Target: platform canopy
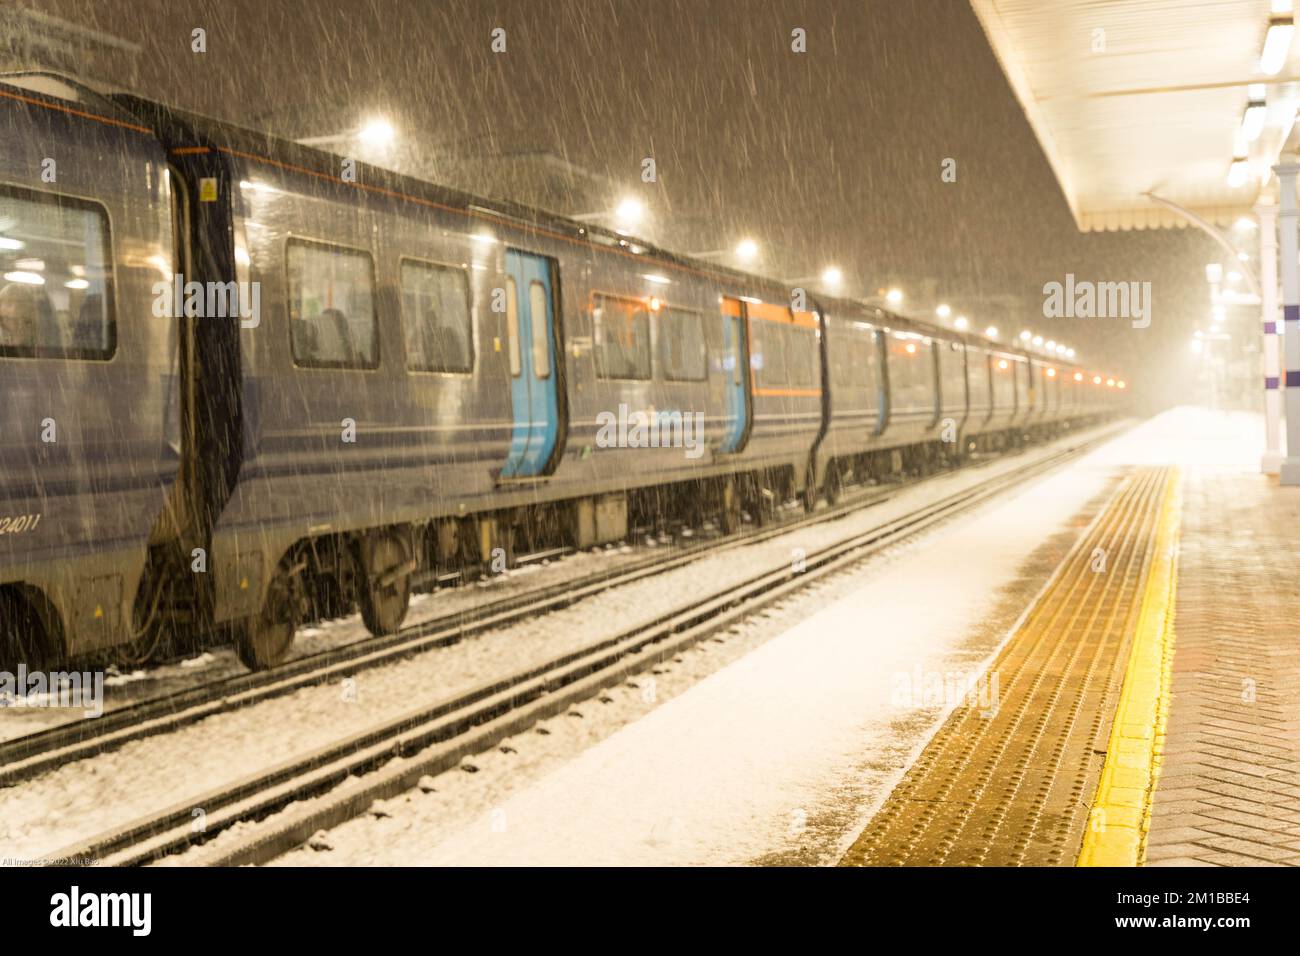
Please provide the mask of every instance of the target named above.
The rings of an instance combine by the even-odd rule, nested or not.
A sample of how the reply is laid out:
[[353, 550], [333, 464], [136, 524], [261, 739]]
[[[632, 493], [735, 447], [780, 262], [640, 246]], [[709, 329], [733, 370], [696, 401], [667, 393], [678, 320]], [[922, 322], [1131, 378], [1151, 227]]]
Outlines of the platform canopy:
[[1290, 150], [1300, 138], [1291, 132], [1300, 98], [1300, 39], [1294, 40], [1292, 0], [969, 0], [1056, 175], [1081, 231], [1186, 226], [1185, 217], [1147, 197], [1151, 192], [1221, 225], [1247, 214], [1268, 184], [1271, 168], [1290, 136]]

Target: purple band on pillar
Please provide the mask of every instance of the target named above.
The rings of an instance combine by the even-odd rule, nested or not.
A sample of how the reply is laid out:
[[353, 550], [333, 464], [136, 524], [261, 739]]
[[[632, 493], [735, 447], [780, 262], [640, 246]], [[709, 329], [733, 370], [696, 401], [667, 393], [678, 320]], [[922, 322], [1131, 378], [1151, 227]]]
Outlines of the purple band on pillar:
[[1284, 321], [1290, 322], [1293, 321], [1300, 321], [1300, 305], [1283, 305]]
[[1279, 386], [1279, 381], [1278, 377], [1265, 377], [1265, 389], [1277, 389]]
[[1286, 388], [1300, 388], [1300, 370], [1288, 370], [1286, 373]]
[[1276, 322], [1266, 322], [1264, 325], [1264, 334], [1269, 335], [1273, 335], [1277, 334], [1277, 326]]

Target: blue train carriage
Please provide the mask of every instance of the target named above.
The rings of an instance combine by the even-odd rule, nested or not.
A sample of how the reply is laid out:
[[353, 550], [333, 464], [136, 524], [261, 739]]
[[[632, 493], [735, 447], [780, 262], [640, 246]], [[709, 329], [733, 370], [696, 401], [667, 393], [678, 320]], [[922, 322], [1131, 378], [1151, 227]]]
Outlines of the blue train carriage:
[[[249, 315], [207, 317], [193, 326], [203, 341], [185, 367], [189, 381], [223, 383], [218, 389], [196, 388], [190, 456], [205, 474], [180, 551], [205, 550], [209, 573], [190, 577], [191, 603], [207, 622], [231, 627], [245, 662], [260, 668], [283, 658], [299, 621], [346, 610], [355, 594], [367, 626], [380, 634], [400, 626], [413, 585], [449, 569], [505, 564], [516, 544], [553, 540], [583, 546], [621, 539], [638, 500], [652, 515], [666, 503], [716, 506], [726, 522], [739, 502], [738, 476], [757, 486], [770, 474], [803, 472], [820, 422], [819, 359], [811, 355], [796, 420], [758, 422], [750, 382], [736, 376], [751, 330], [731, 325], [717, 305], [754, 282], [738, 274], [708, 269], [628, 240], [508, 204], [494, 204], [360, 165], [344, 168], [340, 158], [133, 99], [121, 99], [159, 131], [183, 187], [180, 217], [189, 224], [184, 252], [196, 282], [233, 283], [257, 303]], [[807, 315], [792, 318], [815, 349]]]
[[807, 505], [815, 500], [817, 485], [812, 470], [815, 448], [823, 433], [827, 412], [821, 320], [818, 311], [793, 311], [789, 306], [749, 295], [724, 297], [720, 307], [725, 319], [739, 319], [747, 339], [749, 396], [752, 414], [743, 451], [746, 469], [741, 495], [749, 510], [760, 521], [769, 517], [782, 502], [803, 496]]
[[154, 286], [174, 274], [172, 209], [166, 155], [151, 131], [95, 91], [49, 74], [14, 74], [0, 78], [0, 409], [0, 655], [5, 666], [24, 662], [31, 667], [51, 656], [87, 653], [132, 642], [148, 626], [151, 607], [137, 598], [152, 546], [166, 538], [175, 524], [180, 473], [176, 325], [153, 314]]
[[[412, 588], [442, 574], [504, 568], [514, 548], [619, 541], [638, 520], [715, 515], [731, 531], [746, 507], [760, 519], [789, 497], [836, 496], [844, 471], [868, 472], [932, 445], [941, 427], [1006, 436], [1029, 399], [1004, 370], [1026, 358], [843, 301], [792, 312], [776, 283], [665, 253], [636, 241], [512, 204], [482, 200], [124, 95], [107, 98], [48, 76], [6, 87], [5, 270], [4, 481], [0, 583], [11, 639], [42, 629], [52, 649], [75, 653], [121, 644], [132, 658], [144, 657], [170, 635], [228, 630], [250, 667], [282, 660], [298, 622], [359, 608], [376, 634], [400, 627]], [[36, 185], [37, 142], [56, 143], [72, 167]], [[35, 442], [30, 424], [50, 421], [58, 440]], [[178, 275], [174, 299], [155, 292]], [[1103, 406], [1093, 392], [1078, 414]]]

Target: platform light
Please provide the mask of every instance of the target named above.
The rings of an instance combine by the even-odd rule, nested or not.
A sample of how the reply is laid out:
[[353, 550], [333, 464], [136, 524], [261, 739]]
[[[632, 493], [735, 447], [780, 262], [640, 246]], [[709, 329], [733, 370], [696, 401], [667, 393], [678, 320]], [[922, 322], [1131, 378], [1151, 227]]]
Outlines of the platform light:
[[1004, 359], [998, 361], [998, 368], [1001, 370], [1006, 370], [1008, 367], [1008, 362]]
[[1126, 388], [1126, 384], [1124, 380], [1119, 380], [1116, 387], [1121, 390]]
[[936, 315], [942, 319], [947, 319], [951, 314], [951, 309], [947, 304], [941, 303], [936, 307]]
[[1039, 346], [1043, 345], [1044, 341], [1043, 337], [1040, 335], [1035, 335], [1032, 340], [1032, 345]]
[[1094, 376], [1092, 381], [1094, 385], [1100, 385], [1102, 381], [1101, 376]]
[[988, 326], [985, 331], [985, 336], [990, 339], [995, 339], [998, 337], [999, 331], [996, 326]]
[[1108, 387], [1115, 387], [1116, 381], [1114, 378], [1108, 378], [1106, 383]]
[[89, 281], [83, 278], [73, 278], [64, 283], [64, 287], [71, 290], [79, 291], [89, 288]]
[[1047, 340], [1044, 346], [1046, 350], [1051, 351], [1055, 351], [1056, 344], [1054, 340]]
[[915, 354], [917, 350], [917, 345], [913, 342], [908, 342], [905, 346], [905, 351], [911, 354]]
[[1248, 160], [1243, 156], [1237, 156], [1233, 160], [1229, 168], [1227, 183], [1230, 188], [1238, 188], [1244, 185], [1249, 177], [1250, 170]]
[[1074, 358], [1076, 354], [1075, 349], [1071, 348], [1067, 348], [1066, 354], [1068, 358]]
[[649, 282], [656, 284], [663, 285], [671, 284], [671, 280], [662, 275], [656, 274], [643, 274], [642, 277]]
[[359, 131], [358, 138], [363, 144], [376, 148], [390, 146], [395, 139], [396, 132], [393, 126], [388, 120], [381, 118], [375, 118], [368, 121]]
[[1063, 345], [1058, 345], [1056, 349], [1057, 353], [1061, 355], [1072, 354], [1072, 352]]
[[657, 312], [661, 310], [662, 306], [662, 301], [657, 297], [652, 296], [648, 302], [649, 307], [652, 312]]
[[886, 300], [892, 305], [896, 306], [901, 304], [904, 298], [903, 291], [895, 287], [889, 289], [886, 295]]
[[750, 262], [756, 259], [759, 251], [759, 247], [756, 241], [749, 238], [744, 238], [738, 243], [735, 249], [735, 254], [738, 259], [744, 262]]
[[1083, 374], [1080, 372], [1075, 372], [1073, 377], [1075, 382], [1078, 383], [1083, 381]]
[[1256, 222], [1248, 216], [1242, 216], [1237, 219], [1234, 224], [1234, 228], [1243, 231], [1247, 231], [1254, 230], [1257, 226]]
[[1266, 88], [1264, 84], [1249, 84], [1248, 89], [1248, 103], [1242, 117], [1240, 128], [1240, 134], [1247, 143], [1253, 142], [1259, 137], [1263, 130], [1266, 116]]
[[1055, 368], [1049, 368], [1045, 371], [1048, 378], [1056, 378], [1057, 373]]
[[1019, 335], [1020, 340], [1023, 342], [1030, 342], [1032, 338], [1032, 333], [1028, 330], [1023, 330]]
[[634, 197], [624, 197], [615, 210], [615, 216], [621, 225], [634, 226], [639, 223], [644, 214], [644, 205]]
[[473, 233], [470, 238], [475, 242], [484, 245], [492, 245], [498, 243], [496, 237], [486, 232]]
[[1236, 270], [1228, 272], [1227, 277], [1228, 281], [1234, 284], [1240, 282], [1242, 278], [1242, 274]]
[[964, 331], [968, 329], [969, 325], [969, 321], [965, 316], [959, 315], [954, 321], [954, 327], [959, 330]]
[[1280, 72], [1288, 58], [1294, 32], [1294, 21], [1289, 11], [1274, 11], [1275, 15], [1270, 18], [1259, 63], [1260, 71], [1267, 75], [1272, 76]]
[[14, 251], [24, 249], [24, 243], [20, 240], [0, 236], [0, 249]]

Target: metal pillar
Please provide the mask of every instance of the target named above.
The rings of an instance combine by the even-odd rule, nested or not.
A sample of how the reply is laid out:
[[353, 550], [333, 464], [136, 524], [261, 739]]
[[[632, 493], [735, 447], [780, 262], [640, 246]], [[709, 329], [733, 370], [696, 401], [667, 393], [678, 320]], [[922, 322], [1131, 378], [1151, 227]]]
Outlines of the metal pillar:
[[1286, 456], [1280, 465], [1280, 480], [1283, 485], [1300, 485], [1300, 262], [1298, 256], [1296, 176], [1300, 166], [1292, 161], [1274, 167], [1280, 186], [1279, 232], [1280, 238], [1283, 303], [1285, 367], [1284, 383], [1285, 387], [1284, 401], [1286, 425]]
[[1260, 203], [1256, 207], [1260, 240], [1260, 273], [1263, 331], [1263, 362], [1265, 418], [1265, 449], [1261, 461], [1261, 472], [1274, 475], [1279, 473], [1282, 457], [1279, 446], [1280, 424], [1282, 405], [1280, 358], [1278, 335], [1277, 242], [1277, 207], [1271, 203]]

